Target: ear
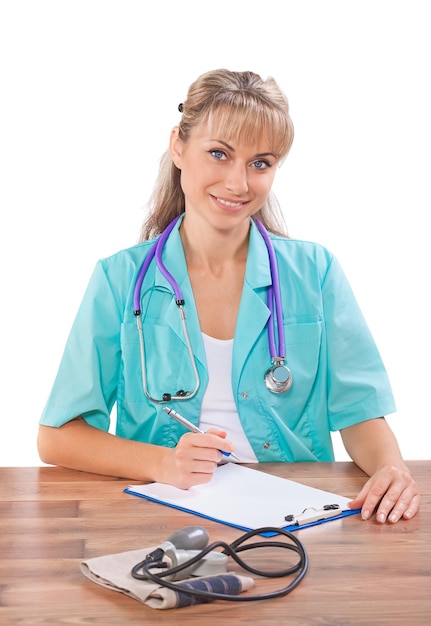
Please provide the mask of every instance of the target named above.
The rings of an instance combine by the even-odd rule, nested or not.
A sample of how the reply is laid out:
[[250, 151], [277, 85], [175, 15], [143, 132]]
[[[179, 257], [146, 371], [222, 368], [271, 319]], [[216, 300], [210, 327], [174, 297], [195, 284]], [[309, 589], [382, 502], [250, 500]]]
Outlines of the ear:
[[181, 169], [182, 142], [179, 136], [179, 127], [177, 126], [171, 130], [169, 149], [171, 157], [175, 165], [179, 169]]

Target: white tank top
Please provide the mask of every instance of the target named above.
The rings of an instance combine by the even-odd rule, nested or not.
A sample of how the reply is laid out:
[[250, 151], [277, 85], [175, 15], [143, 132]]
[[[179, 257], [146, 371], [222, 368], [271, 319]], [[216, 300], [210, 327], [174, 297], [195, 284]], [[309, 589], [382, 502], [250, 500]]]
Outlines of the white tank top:
[[222, 340], [214, 338], [202, 333], [206, 355], [209, 379], [208, 386], [204, 394], [199, 425], [204, 430], [214, 427], [227, 432], [227, 437], [235, 446], [235, 455], [244, 463], [255, 463], [257, 459], [242, 427], [234, 400], [231, 381], [232, 369], [232, 363], [233, 339], [227, 340]]

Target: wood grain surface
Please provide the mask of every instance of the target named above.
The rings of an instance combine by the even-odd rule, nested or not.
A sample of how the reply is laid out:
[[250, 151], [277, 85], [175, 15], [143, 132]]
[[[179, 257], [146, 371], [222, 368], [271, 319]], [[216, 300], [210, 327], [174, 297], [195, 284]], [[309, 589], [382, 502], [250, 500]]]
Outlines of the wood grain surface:
[[[172, 532], [190, 524], [200, 524], [208, 530], [211, 542], [220, 539], [230, 542], [242, 535], [241, 531], [123, 493], [130, 481], [52, 467], [0, 467], [0, 625], [93, 625], [182, 624], [208, 626], [221, 624], [273, 626], [278, 625], [307, 626], [389, 625], [418, 626], [431, 625], [431, 461], [411, 461], [409, 465], [421, 489], [422, 505], [419, 514], [412, 520], [379, 526], [373, 518], [365, 523], [358, 515], [297, 531], [309, 555], [309, 569], [301, 584], [288, 595], [277, 599], [233, 603], [220, 601], [174, 610], [155, 610], [125, 595], [102, 587], [84, 577], [79, 568], [80, 561], [88, 558], [156, 545], [167, 539]], [[355, 497], [366, 477], [352, 462], [249, 465], [251, 467], [349, 497]], [[255, 565], [279, 570], [287, 565], [285, 551], [265, 550], [247, 558]], [[288, 584], [288, 579], [255, 578], [254, 594], [281, 588]], [[229, 569], [240, 571], [233, 562]], [[256, 493], [256, 507], [260, 503]]]

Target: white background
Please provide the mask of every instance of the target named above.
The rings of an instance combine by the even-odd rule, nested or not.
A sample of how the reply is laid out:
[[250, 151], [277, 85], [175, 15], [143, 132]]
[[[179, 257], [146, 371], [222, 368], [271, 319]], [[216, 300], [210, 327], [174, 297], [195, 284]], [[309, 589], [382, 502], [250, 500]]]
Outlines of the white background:
[[[430, 340], [429, 251], [431, 115], [430, 80], [431, 43], [427, 1], [333, 0], [266, 2], [250, 0], [192, 1], [0, 0], [0, 199], [2, 408], [1, 412], [0, 465], [40, 465], [35, 444], [38, 420], [50, 389], [70, 326], [96, 260], [135, 243], [160, 158], [167, 144], [170, 129], [178, 120], [177, 106], [193, 79], [207, 70], [223, 67], [274, 76], [289, 98], [297, 136], [289, 158], [277, 174], [275, 190], [285, 212], [291, 236], [322, 242], [338, 257], [349, 278], [389, 371], [399, 411], [388, 418], [407, 459], [430, 458], [429, 429]], [[347, 458], [336, 438], [336, 459]]]

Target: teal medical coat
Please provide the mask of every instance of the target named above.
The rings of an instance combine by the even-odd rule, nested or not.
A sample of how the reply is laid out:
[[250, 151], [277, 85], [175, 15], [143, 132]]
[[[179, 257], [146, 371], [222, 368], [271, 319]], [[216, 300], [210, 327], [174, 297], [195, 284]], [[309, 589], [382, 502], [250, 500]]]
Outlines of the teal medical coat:
[[[271, 279], [268, 255], [264, 241], [252, 221], [245, 279], [233, 344], [232, 383], [233, 394], [244, 430], [259, 462], [330, 461], [334, 459], [330, 432], [393, 412], [395, 407], [389, 381], [378, 351], [338, 261], [321, 245], [271, 235], [277, 258], [281, 287], [287, 363], [294, 377], [291, 389], [283, 394], [273, 394], [264, 386], [264, 373], [270, 365], [266, 324], [270, 314], [265, 300]], [[96, 428], [109, 430], [111, 409], [117, 403], [116, 433], [121, 437], [173, 447], [185, 430], [163, 411], [163, 407], [148, 400], [143, 392], [139, 342], [133, 303], [133, 291], [139, 269], [152, 243], [144, 242], [98, 262], [84, 296], [68, 339], [58, 373], [40, 423], [49, 426], [59, 426], [79, 415]], [[153, 261], [143, 282], [141, 296], [146, 354], [148, 392], [155, 398], [194, 388], [194, 378], [177, 307], [170, 286]], [[168, 403], [197, 425], [203, 396], [208, 380], [204, 347], [177, 223], [165, 246], [162, 258], [183, 292], [188, 329], [200, 378], [200, 386], [195, 398]]]

